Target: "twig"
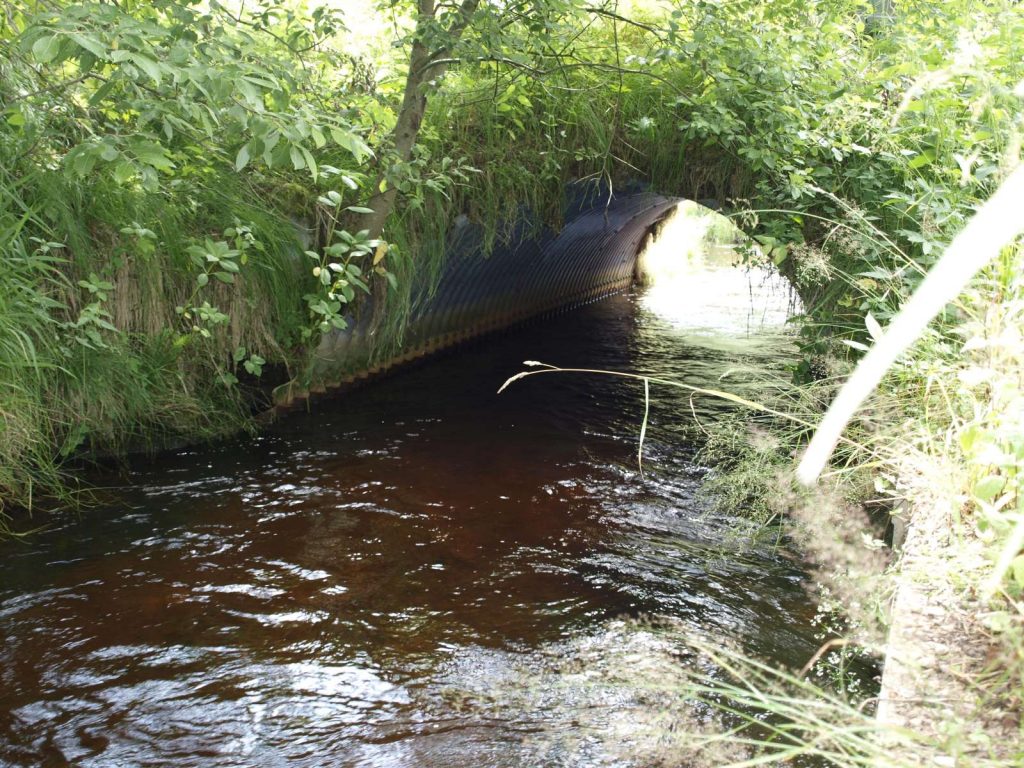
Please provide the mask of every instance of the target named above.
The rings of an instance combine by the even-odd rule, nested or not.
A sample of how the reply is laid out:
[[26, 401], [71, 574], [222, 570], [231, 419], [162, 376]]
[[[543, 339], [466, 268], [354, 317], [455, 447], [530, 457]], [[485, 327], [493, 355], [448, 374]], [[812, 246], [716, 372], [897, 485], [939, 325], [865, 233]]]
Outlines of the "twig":
[[821, 646], [810, 659], [802, 668], [798, 674], [799, 679], [805, 677], [806, 675], [822, 656], [830, 650], [837, 647], [844, 647], [850, 644], [849, 639], [839, 638], [833, 638]]

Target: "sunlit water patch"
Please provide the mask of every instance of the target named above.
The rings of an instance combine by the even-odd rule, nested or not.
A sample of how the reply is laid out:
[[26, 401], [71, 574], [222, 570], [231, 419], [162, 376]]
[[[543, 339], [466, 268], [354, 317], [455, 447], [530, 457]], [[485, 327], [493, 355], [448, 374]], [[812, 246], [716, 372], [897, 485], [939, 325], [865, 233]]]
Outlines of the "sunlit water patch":
[[[798, 301], [788, 281], [772, 268], [750, 265], [739, 242], [743, 237], [726, 217], [690, 202], [685, 202], [664, 220], [639, 256], [640, 266], [648, 286], [640, 300], [643, 309], [710, 346], [742, 344], [753, 337], [763, 342], [764, 337], [781, 332], [797, 307]], [[750, 246], [750, 256], [760, 255], [755, 246]]]

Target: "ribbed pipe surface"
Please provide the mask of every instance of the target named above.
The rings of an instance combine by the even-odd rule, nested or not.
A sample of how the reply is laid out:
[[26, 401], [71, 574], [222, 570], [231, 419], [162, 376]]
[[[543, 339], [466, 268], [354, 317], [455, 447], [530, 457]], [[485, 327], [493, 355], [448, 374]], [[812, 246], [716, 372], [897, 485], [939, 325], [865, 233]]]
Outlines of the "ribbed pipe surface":
[[[682, 201], [644, 192], [611, 196], [577, 196], [568, 207], [565, 225], [558, 234], [548, 230], [529, 237], [525, 225], [509, 244], [494, 249], [490, 255], [483, 256], [479, 229], [470, 224], [458, 226], [451, 239], [448, 258], [434, 294], [414, 297], [411, 315], [401, 351], [387, 359], [369, 363], [373, 356], [372, 341], [368, 319], [326, 336], [317, 351], [313, 392], [339, 386], [473, 338], [541, 315], [578, 305], [627, 288], [632, 283], [638, 250], [654, 225]], [[282, 393], [281, 404], [287, 405], [297, 393]]]

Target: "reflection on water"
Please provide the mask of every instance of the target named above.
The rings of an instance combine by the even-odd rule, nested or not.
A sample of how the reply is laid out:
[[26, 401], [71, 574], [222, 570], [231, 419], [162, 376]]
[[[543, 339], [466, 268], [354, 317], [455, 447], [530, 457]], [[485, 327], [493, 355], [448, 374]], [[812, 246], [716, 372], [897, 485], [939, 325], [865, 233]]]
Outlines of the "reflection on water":
[[[522, 381], [498, 397], [496, 388], [528, 358], [563, 365], [657, 372], [693, 383], [750, 387], [754, 371], [778, 370], [788, 345], [772, 330], [723, 338], [717, 322], [688, 323], [714, 313], [662, 313], [657, 295], [616, 297], [496, 338], [290, 417], [261, 435], [159, 457], [113, 479], [106, 505], [25, 543], [0, 546], [0, 762], [13, 765], [376, 766], [537, 765], [529, 744], [542, 727], [573, 729], [564, 691], [557, 706], [467, 707], [464, 695], [499, 689], [570, 642], [603, 637], [615, 653], [609, 622], [622, 615], [665, 613], [780, 661], [802, 664], [814, 650], [803, 572], [772, 546], [743, 539], [738, 521], [711, 515], [696, 495], [703, 471], [691, 463], [686, 393], [655, 390], [643, 479], [633, 463], [643, 402], [636, 382], [552, 375]], [[599, 764], [599, 755], [586, 749], [563, 757], [565, 765]], [[708, 290], [718, 291], [722, 275], [706, 275]], [[723, 405], [697, 401], [698, 416]]]
[[731, 251], [724, 251], [710, 266], [706, 263], [691, 264], [676, 273], [671, 280], [654, 284], [642, 295], [641, 306], [647, 311], [667, 322], [674, 328], [701, 339], [706, 344], [735, 343], [742, 349], [751, 333], [762, 334], [767, 329], [781, 329], [790, 315], [789, 299], [790, 289], [784, 278], [762, 267], [753, 267], [743, 270], [729, 266], [735, 258]]

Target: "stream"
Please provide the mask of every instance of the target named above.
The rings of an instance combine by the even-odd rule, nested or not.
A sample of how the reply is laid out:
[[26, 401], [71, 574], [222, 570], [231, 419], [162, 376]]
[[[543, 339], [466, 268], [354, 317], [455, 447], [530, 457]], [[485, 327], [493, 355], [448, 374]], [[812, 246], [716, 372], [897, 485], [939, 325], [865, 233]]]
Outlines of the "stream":
[[101, 477], [103, 503], [21, 542], [0, 542], [0, 766], [436, 766], [629, 765], [619, 736], [609, 745], [593, 715], [627, 728], [641, 716], [628, 686], [587, 686], [586, 658], [622, 658], [639, 668], [651, 637], [633, 620], [648, 615], [665, 616], [775, 662], [800, 667], [817, 649], [806, 570], [773, 536], [758, 536], [744, 520], [716, 514], [699, 489], [706, 470], [693, 461], [701, 423], [735, 406], [653, 385], [641, 475], [636, 456], [644, 408], [642, 383], [597, 375], [547, 374], [519, 380], [499, 396], [497, 389], [524, 361], [657, 374], [691, 384], [755, 396], [765, 376], [784, 377], [793, 346], [781, 329], [787, 298], [776, 289], [735, 269], [704, 265], [691, 271], [685, 292], [654, 288], [614, 297], [492, 337], [293, 413], [259, 434], [134, 461], [121, 473]]

